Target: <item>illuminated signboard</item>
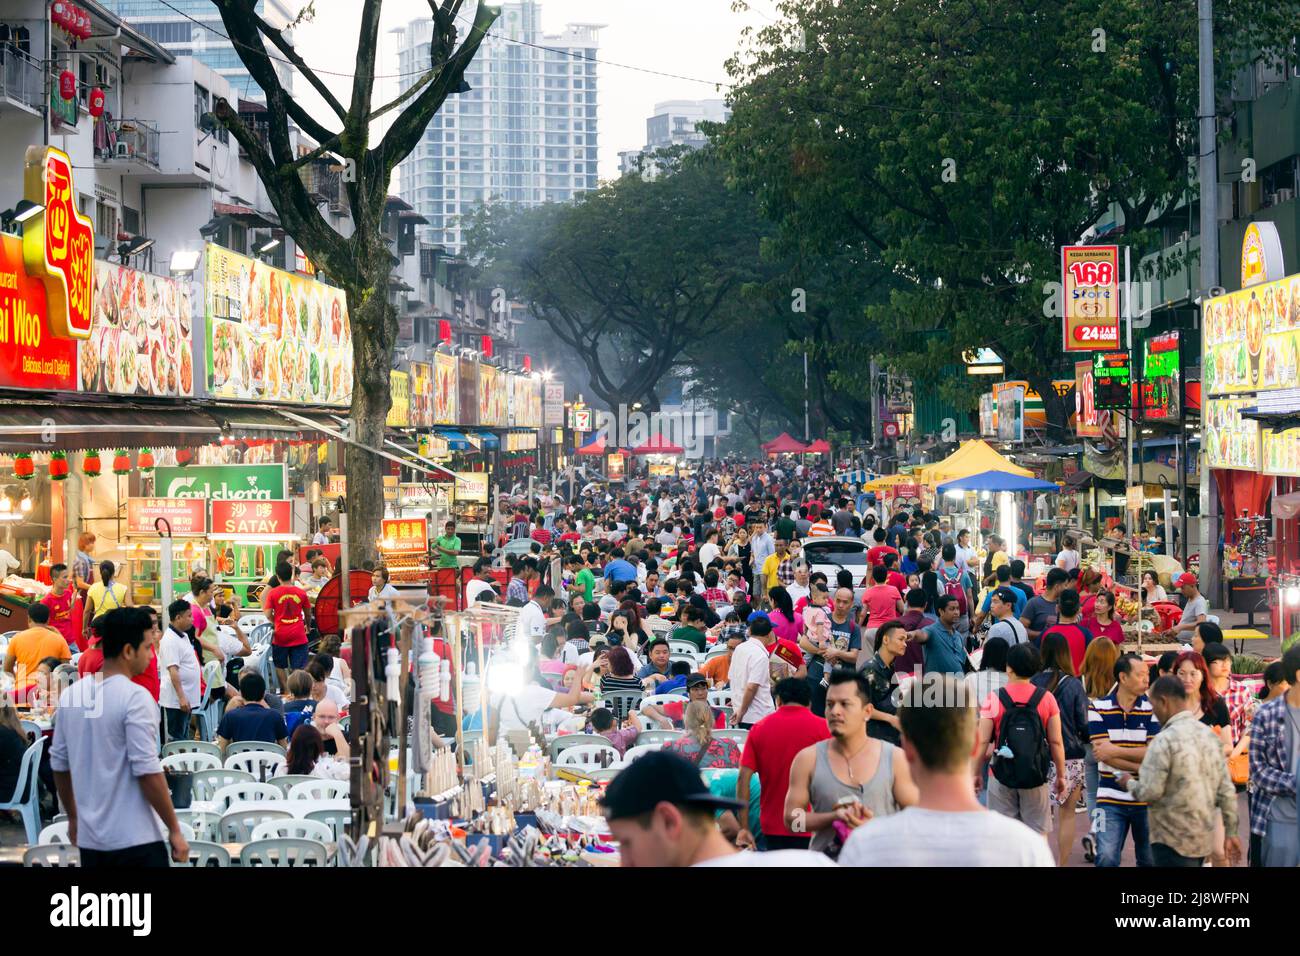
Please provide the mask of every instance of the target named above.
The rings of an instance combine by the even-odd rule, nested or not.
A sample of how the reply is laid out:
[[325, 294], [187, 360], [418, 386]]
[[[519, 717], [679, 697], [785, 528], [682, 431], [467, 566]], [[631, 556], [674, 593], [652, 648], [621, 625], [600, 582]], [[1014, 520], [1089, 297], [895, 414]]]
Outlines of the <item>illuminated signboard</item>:
[[1113, 349], [1119, 347], [1119, 313], [1118, 246], [1068, 246], [1062, 248], [1063, 330], [1063, 347], [1065, 352]]
[[1094, 407], [1100, 410], [1129, 410], [1132, 402], [1131, 363], [1129, 354], [1125, 352], [1098, 353], [1093, 359]]
[[426, 518], [417, 519], [383, 519], [381, 535], [384, 553], [423, 553], [428, 551], [428, 535]]
[[90, 336], [93, 318], [93, 267], [94, 243], [93, 222], [76, 208], [72, 161], [63, 151], [47, 146], [29, 146], [25, 153], [24, 196], [31, 202], [43, 205], [44, 209], [23, 223], [23, 258], [29, 275], [42, 281], [45, 286], [50, 327], [55, 335], [64, 338], [85, 339]]
[[219, 539], [228, 536], [269, 537], [292, 536], [292, 502], [284, 500], [211, 500], [212, 536]]
[[1180, 419], [1182, 410], [1180, 333], [1173, 331], [1146, 339], [1143, 343], [1142, 379], [1140, 386], [1142, 416], [1148, 420], [1163, 421], [1175, 421]]
[[126, 533], [130, 535], [159, 535], [154, 522], [160, 517], [167, 521], [173, 536], [200, 536], [205, 534], [207, 529], [207, 501], [201, 498], [143, 498], [133, 497], [127, 499]]

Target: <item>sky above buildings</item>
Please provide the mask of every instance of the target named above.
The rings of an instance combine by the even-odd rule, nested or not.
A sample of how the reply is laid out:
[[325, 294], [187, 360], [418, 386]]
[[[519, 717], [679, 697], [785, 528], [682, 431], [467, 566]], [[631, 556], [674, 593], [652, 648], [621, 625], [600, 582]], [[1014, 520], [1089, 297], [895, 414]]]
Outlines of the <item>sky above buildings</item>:
[[[750, 0], [750, 10], [733, 13], [731, 0], [580, 0], [542, 0], [542, 19], [545, 33], [559, 33], [567, 23], [603, 23], [599, 52], [599, 173], [604, 180], [618, 175], [618, 152], [644, 146], [646, 121], [657, 102], [675, 99], [705, 99], [725, 96], [725, 88], [714, 85], [729, 80], [723, 64], [738, 47], [744, 26], [763, 27], [777, 14], [772, 0]], [[316, 0], [317, 20], [297, 28], [297, 47], [307, 64], [347, 73], [355, 61], [356, 33], [360, 7], [358, 0]], [[387, 0], [383, 9], [377, 102], [386, 102], [398, 93], [397, 64], [398, 37], [388, 31], [404, 27], [412, 18], [429, 16], [427, 0]], [[329, 123], [330, 114], [318, 95], [303, 81], [295, 81], [296, 97]], [[345, 77], [323, 76], [336, 92], [347, 91], [350, 80]], [[655, 75], [614, 65], [634, 66], [693, 79]]]

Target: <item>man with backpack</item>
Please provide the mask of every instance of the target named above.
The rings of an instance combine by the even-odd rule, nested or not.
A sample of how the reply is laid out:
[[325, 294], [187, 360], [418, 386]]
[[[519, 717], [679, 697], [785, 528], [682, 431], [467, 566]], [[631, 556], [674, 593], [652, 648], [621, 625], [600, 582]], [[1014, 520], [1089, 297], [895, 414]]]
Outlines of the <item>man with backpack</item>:
[[1076, 674], [1082, 673], [1082, 665], [1087, 646], [1092, 640], [1094, 636], [1091, 631], [1080, 623], [1080, 597], [1078, 592], [1070, 587], [1060, 591], [1058, 598], [1058, 611], [1057, 622], [1044, 630], [1037, 644], [1041, 647], [1044, 641], [1050, 634], [1058, 633], [1064, 636], [1069, 646], [1072, 663]]
[[[1059, 706], [1053, 694], [1031, 682], [1031, 678], [1041, 670], [1041, 656], [1037, 648], [1025, 642], [1011, 648], [1007, 656], [1008, 684], [990, 696], [983, 706], [978, 731], [977, 758], [989, 758], [988, 808], [1023, 823], [1044, 836], [1051, 830], [1050, 794], [1048, 784], [1049, 766], [1055, 765], [1057, 794], [1063, 798], [1068, 785]], [[976, 781], [980, 779], [976, 760]]]
[[1008, 586], [1002, 586], [991, 592], [989, 603], [990, 614], [993, 620], [985, 640], [1000, 636], [1011, 646], [1028, 642], [1027, 632], [1022, 622], [1015, 617], [1016, 591]]

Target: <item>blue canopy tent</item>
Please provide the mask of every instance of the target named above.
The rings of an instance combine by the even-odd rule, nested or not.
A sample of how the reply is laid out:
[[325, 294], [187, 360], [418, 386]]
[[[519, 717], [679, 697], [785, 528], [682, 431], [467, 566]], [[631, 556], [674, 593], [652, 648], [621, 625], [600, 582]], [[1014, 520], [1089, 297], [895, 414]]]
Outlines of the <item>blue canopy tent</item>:
[[1059, 487], [1056, 483], [1025, 477], [1008, 472], [990, 470], [939, 485], [936, 492], [941, 495], [951, 491], [1023, 492], [1035, 491], [1040, 492], [1058, 491]]

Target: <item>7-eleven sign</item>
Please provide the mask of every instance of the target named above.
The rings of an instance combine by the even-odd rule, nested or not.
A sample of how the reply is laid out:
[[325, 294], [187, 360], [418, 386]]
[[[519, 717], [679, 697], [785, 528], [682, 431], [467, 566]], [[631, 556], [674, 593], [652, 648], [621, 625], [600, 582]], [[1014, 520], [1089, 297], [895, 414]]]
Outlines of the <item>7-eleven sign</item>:
[[77, 210], [71, 160], [62, 150], [46, 146], [28, 146], [25, 156], [24, 197], [43, 206], [43, 211], [23, 223], [23, 260], [29, 275], [42, 281], [46, 289], [49, 323], [54, 334], [63, 338], [87, 339], [90, 335], [93, 318], [93, 273], [94, 239], [92, 221]]

